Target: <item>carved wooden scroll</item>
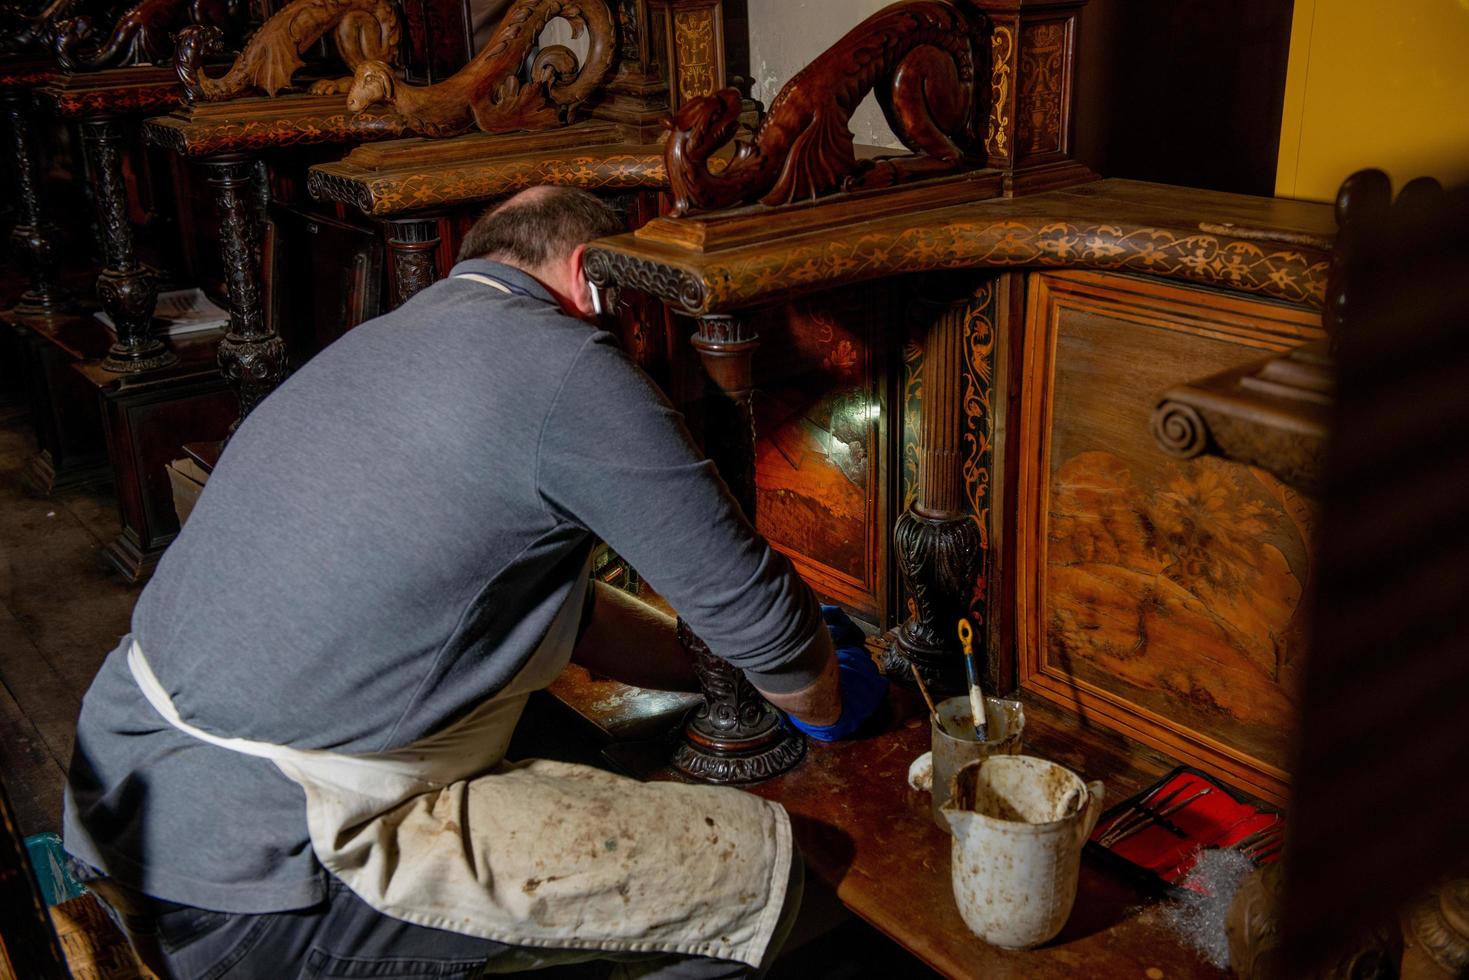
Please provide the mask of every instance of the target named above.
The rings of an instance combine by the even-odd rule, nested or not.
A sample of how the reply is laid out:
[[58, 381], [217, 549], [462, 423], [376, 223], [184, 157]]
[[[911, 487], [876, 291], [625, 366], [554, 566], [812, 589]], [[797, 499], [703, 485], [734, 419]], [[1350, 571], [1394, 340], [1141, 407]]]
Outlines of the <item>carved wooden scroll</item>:
[[84, 15], [57, 22], [52, 44], [58, 65], [66, 72], [91, 72], [109, 68], [169, 63], [174, 58], [175, 32], [188, 23], [224, 28], [237, 18], [226, 0], [142, 0], [123, 14], [106, 40], [87, 49], [94, 41], [92, 19]]
[[[357, 66], [348, 97], [348, 107], [357, 112], [377, 103], [387, 103], [414, 133], [435, 137], [454, 136], [476, 127], [485, 132], [548, 129], [562, 124], [607, 79], [615, 63], [617, 27], [605, 0], [518, 0], [505, 15], [488, 44], [464, 68], [440, 84], [420, 87], [403, 84], [381, 61], [367, 61]], [[527, 74], [525, 64], [546, 24], [557, 17], [569, 21], [577, 37], [585, 30], [590, 35], [586, 63], [579, 65], [571, 50], [558, 44], [540, 50]]]
[[[401, 30], [400, 20], [391, 0], [295, 0], [270, 17], [257, 31], [226, 74], [215, 79], [203, 73], [203, 58], [220, 45], [220, 33], [211, 27], [190, 27], [180, 33], [175, 65], [189, 101], [221, 101], [257, 88], [271, 96], [290, 86], [293, 74], [304, 65], [301, 54], [332, 30], [338, 53], [350, 70], [367, 63], [380, 64], [396, 62]], [[332, 94], [346, 91], [351, 79], [317, 81], [309, 89], [314, 94]]]
[[[734, 88], [688, 101], [672, 118], [665, 156], [677, 214], [729, 207], [758, 200], [767, 204], [784, 204], [845, 188], [889, 185], [914, 176], [940, 174], [983, 163], [983, 146], [978, 137], [975, 24], [948, 0], [904, 0], [869, 17], [800, 72], [777, 95], [753, 142], [739, 144], [730, 164], [714, 175], [707, 164], [717, 151], [735, 138], [741, 110], [741, 97]], [[849, 123], [852, 113], [870, 90], [874, 92], [893, 132], [915, 155], [858, 162]]]

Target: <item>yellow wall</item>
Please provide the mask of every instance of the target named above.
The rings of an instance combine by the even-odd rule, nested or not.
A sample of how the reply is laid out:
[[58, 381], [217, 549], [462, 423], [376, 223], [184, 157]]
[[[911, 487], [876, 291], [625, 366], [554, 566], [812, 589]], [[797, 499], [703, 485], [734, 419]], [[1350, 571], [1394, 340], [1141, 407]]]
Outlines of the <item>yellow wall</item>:
[[1388, 171], [1396, 187], [1417, 176], [1431, 175], [1448, 184], [1469, 180], [1469, 0], [1296, 0], [1284, 106], [1276, 189], [1277, 196], [1332, 200], [1342, 179], [1369, 165]]

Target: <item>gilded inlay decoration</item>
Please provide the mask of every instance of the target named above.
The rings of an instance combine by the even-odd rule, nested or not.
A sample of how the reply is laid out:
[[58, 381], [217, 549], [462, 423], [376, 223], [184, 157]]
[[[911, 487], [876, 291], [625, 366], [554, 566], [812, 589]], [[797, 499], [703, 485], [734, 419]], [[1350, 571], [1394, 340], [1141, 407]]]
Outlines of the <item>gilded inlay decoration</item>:
[[665, 187], [662, 155], [625, 153], [612, 155], [581, 154], [542, 158], [528, 157], [497, 161], [493, 160], [453, 170], [377, 176], [351, 176], [318, 167], [309, 171], [308, 191], [315, 199], [340, 201], [354, 205], [365, 214], [379, 217], [507, 195], [532, 186], [549, 185], [572, 186], [590, 190]]
[[[736, 251], [724, 263], [706, 256], [696, 270], [679, 269], [680, 276], [702, 284], [692, 293], [685, 284], [676, 296], [648, 289], [696, 315], [782, 299], [815, 284], [830, 286], [912, 272], [959, 268], [1055, 267], [1129, 271], [1262, 295], [1319, 308], [1323, 305], [1328, 259], [1324, 252], [1280, 247], [1271, 243], [1227, 238], [1201, 232], [1107, 224], [1080, 224], [1044, 218], [1018, 218], [988, 221], [973, 215], [894, 231], [853, 232], [839, 237], [816, 237], [771, 249]], [[624, 265], [618, 252], [606, 252], [613, 279]], [[626, 267], [632, 276], [644, 266], [661, 264], [644, 261]], [[637, 280], [618, 281], [648, 288]]]
[[1009, 141], [1010, 118], [1007, 112], [1008, 100], [1014, 65], [1014, 37], [1011, 27], [1004, 25], [995, 25], [991, 39], [991, 86], [992, 90], [989, 123], [986, 140], [989, 153], [994, 157], [1008, 159], [1010, 154]]
[[679, 11], [675, 15], [675, 39], [679, 64], [679, 89], [682, 102], [699, 96], [712, 94], [716, 90], [714, 40], [714, 24], [709, 10]]
[[1029, 25], [1023, 30], [1016, 112], [1015, 151], [1019, 157], [1064, 150], [1063, 132], [1066, 86], [1065, 64], [1069, 33], [1067, 21], [1052, 21]]

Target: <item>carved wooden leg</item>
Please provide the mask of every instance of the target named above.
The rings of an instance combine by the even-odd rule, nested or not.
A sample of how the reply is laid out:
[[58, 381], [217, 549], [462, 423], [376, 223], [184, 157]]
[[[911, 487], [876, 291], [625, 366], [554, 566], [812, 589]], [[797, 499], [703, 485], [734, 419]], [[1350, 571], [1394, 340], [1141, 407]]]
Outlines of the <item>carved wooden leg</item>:
[[440, 243], [438, 221], [434, 219], [394, 220], [388, 240], [391, 256], [392, 280], [390, 288], [390, 307], [395, 309], [439, 278], [435, 253]]
[[[712, 654], [680, 619], [678, 636], [693, 659], [705, 700], [689, 717], [672, 761], [676, 769], [693, 779], [717, 783], [742, 783], [768, 778], [793, 768], [805, 754], [805, 738], [784, 725], [780, 713], [760, 696], [740, 671]], [[725, 397], [712, 399], [706, 426], [706, 448], [746, 515], [752, 518], [755, 512], [754, 431], [752, 404], [752, 358], [759, 341], [744, 321], [729, 317], [704, 317], [693, 341], [709, 374]]]
[[929, 688], [953, 693], [965, 689], [962, 654], [957, 641], [957, 622], [969, 612], [969, 602], [982, 554], [981, 530], [966, 511], [962, 475], [962, 368], [964, 361], [964, 328], [969, 302], [967, 298], [938, 307], [928, 331], [922, 368], [923, 403], [920, 429], [918, 490], [914, 504], [898, 518], [894, 532], [894, 547], [899, 568], [912, 602], [911, 615], [899, 629], [886, 666], [891, 677], [908, 678], [910, 663], [916, 666]]
[[30, 265], [31, 288], [23, 294], [16, 308], [18, 312], [35, 315], [50, 315], [62, 312], [64, 305], [57, 269], [56, 241], [59, 234], [57, 227], [46, 217], [39, 148], [32, 127], [30, 94], [24, 90], [8, 89], [4, 93], [5, 110], [8, 120], [18, 188], [18, 220], [11, 233], [13, 243]]
[[256, 190], [258, 172], [254, 162], [241, 156], [215, 158], [204, 162], [210, 186], [215, 190], [230, 311], [229, 329], [219, 345], [218, 360], [222, 371], [238, 393], [241, 420], [284, 379], [287, 366], [285, 344], [265, 322], [261, 296], [258, 214]]
[[176, 364], [177, 356], [152, 334], [152, 321], [158, 290], [154, 275], [140, 265], [136, 257], [120, 157], [122, 134], [119, 124], [111, 119], [90, 120], [82, 124], [82, 138], [94, 172], [99, 224], [104, 229], [106, 263], [97, 281], [97, 293], [118, 335], [102, 364], [109, 371], [134, 373]]

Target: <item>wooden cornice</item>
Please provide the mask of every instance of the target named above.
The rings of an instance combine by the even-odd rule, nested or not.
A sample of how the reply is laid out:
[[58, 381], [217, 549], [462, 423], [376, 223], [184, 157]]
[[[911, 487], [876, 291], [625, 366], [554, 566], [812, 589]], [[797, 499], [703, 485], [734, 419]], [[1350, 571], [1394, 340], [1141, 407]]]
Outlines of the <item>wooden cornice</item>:
[[96, 116], [143, 115], [166, 111], [179, 105], [182, 98], [182, 89], [173, 68], [141, 66], [55, 76], [37, 89], [37, 99], [59, 118], [70, 120]]
[[295, 146], [359, 142], [403, 136], [401, 122], [376, 109], [354, 114], [348, 109], [343, 95], [303, 95], [295, 96], [245, 98], [227, 102], [184, 104], [168, 115], [146, 120], [143, 125], [144, 140], [191, 158], [260, 151]]
[[722, 313], [778, 302], [831, 287], [915, 272], [964, 268], [1081, 268], [1133, 272], [1264, 296], [1314, 308], [1323, 306], [1334, 222], [1330, 206], [1107, 179], [1021, 198], [1000, 198], [999, 174], [982, 171], [954, 178], [776, 208], [752, 207], [689, 218], [659, 218], [632, 234], [600, 240], [587, 249], [587, 270], [595, 283], [638, 287], [694, 315]]
[[372, 217], [394, 217], [407, 213], [456, 206], [504, 195], [533, 185], [556, 184], [591, 189], [661, 188], [666, 186], [661, 144], [629, 143], [621, 127], [604, 122], [592, 121], [541, 133], [504, 135], [477, 133], [442, 140], [411, 138], [359, 147], [340, 160], [312, 166], [307, 187], [314, 199], [347, 202]]

